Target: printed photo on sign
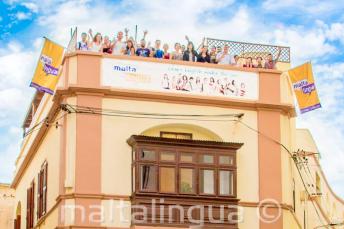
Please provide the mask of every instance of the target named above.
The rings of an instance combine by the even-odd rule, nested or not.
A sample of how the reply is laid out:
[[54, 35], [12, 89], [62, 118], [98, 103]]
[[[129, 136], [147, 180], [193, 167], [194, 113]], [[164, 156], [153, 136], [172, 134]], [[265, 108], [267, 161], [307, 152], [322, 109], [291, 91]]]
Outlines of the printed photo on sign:
[[216, 96], [247, 100], [258, 100], [258, 73], [237, 71], [235, 70], [216, 69], [205, 67], [198, 67], [172, 64], [168, 63], [157, 63], [145, 61], [135, 61], [121, 60], [109, 58], [104, 58], [102, 64], [102, 85], [118, 88], [147, 91], [155, 91], [167, 93], [172, 93], [209, 96]]
[[246, 86], [244, 82], [241, 82], [238, 86], [238, 82], [234, 79], [230, 79], [226, 77], [222, 79], [217, 79], [216, 81], [214, 77], [207, 78], [209, 77], [201, 77], [197, 76], [195, 79], [193, 76], [182, 75], [180, 74], [177, 76], [169, 76], [168, 74], [164, 74], [162, 78], [162, 82], [161, 84], [163, 89], [171, 91], [177, 91], [192, 92], [200, 94], [211, 95], [232, 95], [241, 97], [245, 96], [246, 90]]

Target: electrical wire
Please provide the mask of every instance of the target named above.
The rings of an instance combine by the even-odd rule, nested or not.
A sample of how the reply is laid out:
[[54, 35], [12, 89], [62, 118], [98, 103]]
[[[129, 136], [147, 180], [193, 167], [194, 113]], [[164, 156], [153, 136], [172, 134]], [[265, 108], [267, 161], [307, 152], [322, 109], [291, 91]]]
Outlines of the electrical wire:
[[[33, 133], [40, 130], [41, 129], [47, 126], [53, 125], [53, 124], [55, 125], [57, 121], [64, 117], [64, 116], [68, 114], [69, 113], [64, 112], [60, 117], [54, 119], [53, 121], [49, 122], [46, 121], [41, 127], [37, 128], [39, 126], [36, 126], [36, 128], [31, 128], [30, 131], [29, 131], [24, 134], [24, 138]], [[45, 120], [48, 118], [43, 119]]]
[[[243, 115], [242, 113], [236, 114], [230, 114], [208, 115], [196, 115], [178, 114], [156, 113], [134, 112], [130, 111], [114, 110], [105, 109], [88, 107], [77, 106], [73, 106], [68, 104], [63, 104], [61, 108], [69, 113], [90, 114], [94, 114], [106, 116], [123, 117], [128, 118], [151, 119], [174, 120], [181, 120], [208, 121], [212, 121], [216, 122], [221, 121], [237, 121], [237, 119], [225, 119], [231, 117], [242, 117]], [[211, 118], [216, 118], [216, 117], [220, 119], [208, 119]]]
[[127, 111], [119, 110], [107, 109], [90, 107], [66, 104], [63, 104], [60, 106], [64, 108], [62, 109], [66, 109], [70, 108], [75, 112], [82, 112], [80, 111], [95, 113], [99, 113], [120, 114], [141, 115], [155, 116], [170, 117], [235, 117], [239, 118], [243, 116], [244, 115], [243, 113], [233, 114], [232, 113], [228, 114], [205, 115], [191, 114], [178, 114], [174, 113], [170, 114], [164, 113], [151, 113], [143, 112]]
[[[293, 160], [295, 164], [295, 166], [298, 172], [305, 190], [309, 196], [311, 195], [308, 190], [306, 184], [299, 168], [296, 161], [296, 156], [292, 153], [291, 153], [289, 149], [280, 142], [267, 135], [252, 127], [245, 123], [241, 120], [238, 120], [238, 122], [250, 129], [254, 131], [268, 139], [277, 144], [283, 147], [289, 154]], [[313, 201], [311, 201], [314, 209], [318, 217], [320, 223], [322, 224], [323, 222], [322, 218], [319, 213], [318, 210]]]

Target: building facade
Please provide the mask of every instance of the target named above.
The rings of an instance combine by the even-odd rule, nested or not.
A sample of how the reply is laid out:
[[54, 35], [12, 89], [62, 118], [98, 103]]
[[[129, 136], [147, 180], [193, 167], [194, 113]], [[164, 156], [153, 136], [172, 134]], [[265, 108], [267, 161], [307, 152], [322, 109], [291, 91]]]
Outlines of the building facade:
[[13, 213], [15, 198], [15, 190], [11, 189], [9, 184], [1, 184], [0, 182], [0, 228], [12, 228], [13, 222], [12, 211]]
[[278, 70], [248, 69], [230, 66], [136, 57], [113, 56], [84, 52], [74, 52], [64, 58], [62, 74], [55, 95], [36, 94], [25, 121], [26, 133], [16, 164], [16, 171], [12, 186], [15, 190], [15, 210], [16, 228], [190, 228], [238, 228], [242, 229], [315, 228], [344, 221], [344, 202], [332, 192], [319, 166], [319, 153], [309, 131], [295, 129], [296, 114], [291, 88], [286, 74]]

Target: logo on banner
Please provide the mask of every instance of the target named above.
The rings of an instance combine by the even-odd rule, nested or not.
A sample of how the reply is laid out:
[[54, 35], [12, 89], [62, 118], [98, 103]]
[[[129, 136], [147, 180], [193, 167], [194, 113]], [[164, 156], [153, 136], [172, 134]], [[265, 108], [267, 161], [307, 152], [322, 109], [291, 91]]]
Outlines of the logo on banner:
[[115, 65], [113, 69], [116, 71], [131, 72], [136, 72], [136, 68], [135, 67], [127, 66], [119, 66]]

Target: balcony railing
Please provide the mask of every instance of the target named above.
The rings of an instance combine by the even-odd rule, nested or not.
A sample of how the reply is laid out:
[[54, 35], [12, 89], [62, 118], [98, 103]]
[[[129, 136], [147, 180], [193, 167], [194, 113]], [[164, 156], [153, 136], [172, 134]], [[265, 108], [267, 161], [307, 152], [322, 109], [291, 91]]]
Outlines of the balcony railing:
[[263, 59], [267, 57], [268, 54], [272, 54], [274, 59], [277, 57], [280, 48], [281, 49], [281, 53], [279, 58], [278, 61], [281, 62], [290, 63], [290, 47], [280, 46], [269, 45], [259, 44], [254, 43], [240, 42], [210, 38], [206, 38], [206, 42], [209, 48], [213, 46], [218, 47], [223, 47], [224, 45], [228, 45], [230, 49], [230, 53], [233, 55], [238, 55], [241, 57], [247, 57], [249, 56], [253, 58], [262, 57]]

